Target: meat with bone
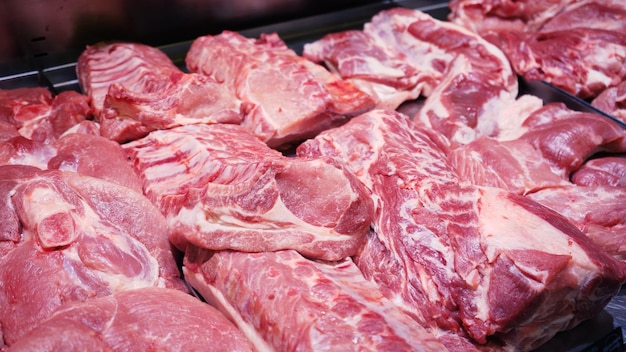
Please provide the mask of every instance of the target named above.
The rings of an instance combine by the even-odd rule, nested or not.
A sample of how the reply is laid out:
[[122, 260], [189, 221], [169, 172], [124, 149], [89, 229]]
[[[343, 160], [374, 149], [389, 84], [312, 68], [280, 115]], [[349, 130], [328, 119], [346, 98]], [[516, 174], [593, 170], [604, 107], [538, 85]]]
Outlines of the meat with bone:
[[197, 72], [208, 76], [225, 85], [243, 103], [242, 107], [245, 115], [242, 126], [272, 147], [277, 147], [311, 137], [322, 130], [344, 123], [347, 119], [373, 108], [374, 103], [371, 97], [358, 89], [352, 84], [327, 71], [325, 68], [299, 56], [284, 43], [275, 33], [261, 35], [259, 39], [247, 38], [232, 31], [225, 31], [220, 34], [200, 37], [194, 41], [186, 57], [187, 68], [192, 72]]
[[384, 297], [373, 283], [366, 280], [350, 259], [331, 264], [306, 259], [293, 250], [257, 253], [245, 253], [230, 251], [214, 252], [193, 248], [186, 253], [184, 268], [185, 277], [207, 300], [219, 307], [246, 333], [259, 351], [356, 351], [443, 351], [447, 350], [436, 338]]
[[91, 117], [91, 110], [86, 96], [73, 91], [67, 91], [54, 96], [45, 88], [35, 87], [37, 88], [24, 88], [5, 90], [0, 90], [0, 143], [15, 136], [20, 135], [26, 138], [44, 142], [52, 141], [74, 126]]
[[155, 131], [145, 137], [124, 146], [136, 172], [142, 179], [144, 192], [167, 218], [172, 231], [171, 241], [183, 251], [188, 243], [205, 248], [217, 250], [230, 249], [250, 252], [287, 249], [294, 249], [307, 256], [329, 260], [338, 260], [354, 254], [363, 242], [373, 216], [371, 200], [363, 186], [355, 177], [328, 160], [320, 158], [302, 159], [287, 157], [272, 149], [238, 125], [215, 124], [211, 125], [189, 125], [162, 131]]
[[552, 209], [563, 215], [578, 227], [593, 241], [610, 254], [621, 260], [626, 260], [626, 209], [624, 205], [626, 201], [626, 189], [622, 187], [614, 187], [606, 185], [588, 186], [590, 187], [571, 185], [567, 187], [561, 187], [546, 189], [528, 195], [527, 197]]
[[601, 185], [619, 187], [626, 187], [626, 157], [622, 155], [620, 156], [603, 156], [586, 161], [571, 177], [573, 183], [580, 186], [596, 186]]
[[101, 125], [101, 135], [119, 142], [124, 142], [141, 137], [153, 130], [198, 123], [237, 123], [241, 122], [240, 103], [224, 85], [202, 75], [184, 73], [159, 49], [142, 44], [128, 43], [115, 43], [90, 46], [82, 53], [77, 62], [77, 74], [82, 89], [91, 99], [98, 120]]
[[46, 352], [61, 351], [71, 352], [94, 351], [146, 351], [150, 350], [169, 351], [254, 351], [253, 346], [239, 330], [222, 314], [214, 308], [183, 292], [162, 288], [142, 288], [116, 293], [84, 302], [68, 304], [56, 311], [35, 329], [7, 348], [5, 352], [20, 351]]
[[19, 165], [0, 166], [1, 213], [0, 217], [3, 221], [1, 241], [9, 243], [0, 260], [0, 326], [5, 343], [10, 346], [65, 302], [81, 301], [139, 287], [159, 286], [187, 290], [182, 282], [168, 238], [167, 225], [164, 218], [144, 196], [125, 187], [87, 176], [55, 170], [41, 170], [34, 167]]
[[353, 119], [344, 126], [323, 133], [298, 147], [298, 156], [326, 155], [341, 161], [365, 183], [373, 193], [376, 215], [373, 225], [377, 236], [370, 239], [355, 261], [366, 277], [378, 283], [384, 295], [413, 313], [426, 326], [442, 328], [471, 338], [479, 344], [500, 340], [518, 350], [529, 350], [548, 340], [559, 331], [571, 328], [598, 313], [618, 291], [626, 276], [624, 264], [607, 255], [563, 217], [528, 199], [494, 188], [477, 188], [460, 179], [446, 163], [446, 156], [421, 128], [413, 124], [407, 117], [395, 112], [376, 110]]
[[[421, 11], [404, 8], [393, 8], [379, 13], [364, 25], [363, 31], [349, 31], [330, 34], [318, 41], [305, 45], [303, 55], [312, 60], [325, 63], [334, 71], [377, 97], [379, 107], [395, 109], [404, 101], [417, 98], [420, 94], [428, 97], [415, 119], [452, 139], [452, 141], [464, 144], [481, 135], [496, 136], [520, 124], [525, 111], [531, 111], [541, 106], [540, 99], [528, 96], [517, 101], [518, 89], [517, 78], [506, 57], [499, 49], [476, 34], [458, 25], [438, 20]], [[502, 116], [514, 116], [516, 120], [510, 121]]]

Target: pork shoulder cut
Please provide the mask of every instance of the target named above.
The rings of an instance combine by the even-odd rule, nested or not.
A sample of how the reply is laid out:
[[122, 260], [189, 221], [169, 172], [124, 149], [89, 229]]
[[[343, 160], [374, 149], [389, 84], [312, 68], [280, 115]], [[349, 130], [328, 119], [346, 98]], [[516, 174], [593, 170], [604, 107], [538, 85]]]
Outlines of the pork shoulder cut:
[[310, 157], [322, 155], [336, 158], [363, 181], [373, 194], [376, 215], [373, 225], [376, 236], [371, 236], [354, 260], [366, 277], [376, 282], [385, 296], [409, 311], [426, 327], [447, 330], [469, 338], [479, 345], [497, 341], [518, 350], [530, 350], [544, 343], [559, 331], [571, 328], [601, 311], [626, 280], [626, 265], [607, 254], [562, 216], [524, 197], [495, 188], [476, 187], [458, 177], [447, 163], [444, 151], [427, 131], [412, 123], [406, 116], [393, 111], [376, 110], [354, 118], [342, 127], [327, 131], [299, 146], [298, 155]]

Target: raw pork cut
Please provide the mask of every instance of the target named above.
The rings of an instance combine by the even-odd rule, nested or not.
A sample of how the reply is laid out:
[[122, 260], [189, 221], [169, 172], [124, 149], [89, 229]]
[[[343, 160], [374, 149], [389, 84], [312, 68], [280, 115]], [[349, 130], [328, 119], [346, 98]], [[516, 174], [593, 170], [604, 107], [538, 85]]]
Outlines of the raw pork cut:
[[501, 48], [507, 55], [516, 72], [529, 80], [542, 80], [582, 98], [593, 98], [609, 87], [617, 86], [626, 76], [626, 3], [618, 0], [590, 0], [578, 1], [566, 0], [530, 2], [524, 1], [494, 0], [488, 1], [464, 0], [455, 0], [450, 3], [451, 13], [449, 17], [452, 22], [460, 24], [478, 33]]
[[373, 108], [374, 103], [371, 97], [358, 89], [352, 84], [341, 79], [321, 66], [299, 56], [282, 41], [276, 33], [262, 34], [259, 39], [247, 38], [235, 32], [225, 31], [217, 35], [196, 38], [186, 56], [186, 66], [192, 72], [196, 72], [209, 76], [228, 87], [242, 102], [242, 108], [245, 115], [242, 126], [272, 147], [277, 147], [311, 137], [322, 130], [344, 123], [347, 119]]
[[97, 118], [101, 125], [101, 135], [121, 143], [144, 136], [150, 131], [188, 124], [203, 123], [237, 123], [241, 122], [240, 103], [223, 84], [202, 75], [183, 73], [160, 49], [141, 44], [129, 43], [118, 43], [108, 44], [103, 43], [86, 48], [77, 61], [77, 74], [82, 89], [91, 99]]
[[595, 98], [594, 98], [591, 105], [619, 120], [626, 124], [626, 80], [625, 80], [617, 86], [606, 89]]
[[146, 197], [123, 186], [75, 173], [56, 170], [41, 170], [30, 166], [0, 166], [0, 199], [0, 217], [3, 225], [0, 240], [7, 242], [10, 247], [0, 259], [0, 327], [6, 344], [11, 345], [65, 302], [81, 301], [133, 288], [153, 286], [168, 287], [185, 290], [168, 238], [168, 229], [164, 218]]
[[449, 153], [448, 159], [462, 179], [469, 180], [476, 185], [499, 187], [518, 194], [524, 194], [545, 188], [569, 185], [573, 172], [579, 169], [583, 163], [595, 154], [602, 151], [617, 153], [626, 152], [626, 131], [614, 122], [600, 115], [569, 110], [560, 103], [549, 107], [545, 107], [534, 113], [523, 124], [525, 132], [517, 138], [509, 141], [499, 141], [485, 137], [477, 139], [466, 145], [458, 147]]
[[466, 145], [461, 146], [449, 152], [448, 161], [455, 170], [461, 179], [468, 181], [475, 185], [497, 187], [518, 194], [526, 194], [540, 189], [557, 186], [563, 186], [570, 183], [560, 170], [552, 167], [539, 151], [523, 140], [501, 141], [486, 137], [481, 137]]
[[596, 96], [606, 89], [617, 85], [626, 78], [626, 34], [599, 29], [579, 28], [574, 28], [560, 31], [531, 33], [525, 32], [506, 32], [486, 34], [485, 38], [500, 47], [507, 55], [516, 72], [528, 80], [542, 80], [581, 98], [591, 98]]
[[46, 88], [38, 87], [31, 87], [6, 90], [0, 90], [0, 143], [18, 135], [31, 139], [44, 142], [56, 139], [69, 129], [90, 117], [92, 112], [86, 96], [73, 91], [66, 91], [54, 96]]
[[142, 179], [144, 192], [168, 219], [172, 242], [182, 250], [190, 243], [205, 248], [219, 250], [263, 251], [285, 249], [295, 249], [307, 256], [330, 260], [338, 260], [354, 254], [363, 242], [373, 216], [371, 200], [360, 182], [352, 175], [324, 158], [300, 159], [283, 156], [237, 125], [216, 124], [212, 125], [189, 125], [162, 131], [155, 131], [145, 137], [124, 146], [136, 172]]
[[16, 137], [5, 142], [0, 142], [0, 165], [28, 165], [37, 167], [41, 169], [54, 169], [77, 172], [81, 174], [98, 178], [125, 186], [137, 192], [142, 193], [141, 181], [127, 162], [124, 152], [118, 143], [98, 135], [78, 133], [66, 133], [56, 140], [44, 142], [30, 140], [23, 137]]
[[40, 325], [8, 348], [5, 352], [20, 351], [46, 352], [61, 351], [70, 352], [103, 351], [254, 351], [253, 346], [239, 330], [222, 314], [214, 308], [183, 292], [162, 288], [142, 288], [117, 293], [85, 302], [65, 305], [56, 311]]
[[527, 197], [552, 209], [563, 215], [578, 227], [593, 241], [610, 254], [621, 260], [626, 260], [626, 206], [626, 189], [622, 187], [615, 187], [599, 185], [586, 187], [582, 186], [571, 185], [567, 187], [562, 187], [546, 189], [528, 195]]
[[603, 156], [588, 161], [577, 170], [571, 177], [573, 183], [580, 186], [596, 186], [601, 185], [619, 187], [626, 187], [626, 156]]
[[332, 264], [308, 260], [292, 250], [275, 252], [251, 253], [224, 251], [214, 253], [194, 248], [186, 253], [184, 266], [185, 278], [209, 301], [216, 305], [240, 327], [261, 351], [447, 351], [432, 335], [383, 296], [373, 283], [366, 280], [350, 259]]
[[575, 28], [598, 28], [620, 32], [626, 29], [626, 24], [623, 20], [626, 8], [621, 0], [542, 0], [538, 1], [528, 0], [515, 1], [507, 0], [452, 0], [449, 5], [450, 11], [449, 20], [482, 35], [492, 32], [519, 31], [534, 32], [541, 31], [545, 32]]
[[315, 42], [304, 45], [303, 55], [311, 60], [324, 63], [331, 69], [377, 98], [379, 108], [395, 109], [405, 101], [414, 99], [421, 95], [427, 97], [415, 120], [443, 134], [456, 143], [466, 143], [481, 135], [496, 136], [522, 123], [525, 113], [541, 106], [540, 99], [528, 96], [517, 101], [518, 89], [517, 78], [504, 54], [499, 49], [476, 34], [456, 24], [438, 20], [422, 11], [404, 8], [393, 8], [378, 13], [359, 31], [354, 30], [330, 34]]
[[568, 329], [598, 313], [618, 291], [626, 277], [626, 267], [593, 244], [589, 239], [563, 217], [528, 199], [496, 188], [477, 188], [460, 179], [446, 161], [446, 155], [437, 143], [428, 137], [428, 132], [413, 124], [408, 117], [392, 111], [377, 110], [354, 118], [344, 126], [323, 133], [299, 146], [297, 153], [302, 156], [324, 155], [336, 158], [363, 181], [373, 194], [376, 216], [373, 225], [377, 236], [371, 238], [356, 257], [356, 262], [366, 277], [378, 283], [384, 295], [415, 315], [422, 324], [469, 336], [478, 344], [500, 341], [517, 350], [529, 350], [537, 347], [560, 331]]

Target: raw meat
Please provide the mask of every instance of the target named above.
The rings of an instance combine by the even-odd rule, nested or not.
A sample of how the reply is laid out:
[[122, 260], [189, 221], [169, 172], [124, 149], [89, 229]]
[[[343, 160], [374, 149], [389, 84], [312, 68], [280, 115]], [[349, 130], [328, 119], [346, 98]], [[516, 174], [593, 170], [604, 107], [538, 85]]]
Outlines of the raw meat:
[[582, 98], [593, 98], [609, 87], [617, 86], [626, 76], [626, 6], [623, 1], [609, 0], [597, 0], [575, 1], [570, 0], [529, 2], [525, 1], [493, 1], [457, 0], [451, 2], [450, 20], [478, 33], [501, 48], [507, 55], [516, 72], [529, 80], [542, 80]]
[[225, 31], [217, 35], [196, 38], [186, 56], [186, 67], [192, 72], [196, 72], [209, 76], [228, 87], [242, 102], [242, 108], [245, 115], [242, 126], [272, 147], [277, 147], [311, 137], [322, 130], [341, 124], [351, 117], [369, 110], [375, 106], [372, 98], [348, 82], [342, 80], [319, 65], [299, 56], [282, 41], [276, 33], [262, 34], [259, 39], [247, 38], [235, 32]]
[[593, 241], [600, 246], [603, 250], [621, 260], [626, 260], [626, 206], [626, 191], [625, 187], [597, 186], [579, 186], [571, 185], [567, 187], [562, 187], [546, 189], [528, 195], [529, 198], [542, 204], [556, 211], [566, 217], [579, 228]]
[[241, 328], [260, 351], [446, 351], [447, 349], [428, 332], [384, 297], [372, 282], [366, 280], [350, 259], [332, 264], [308, 260], [292, 250], [260, 253], [246, 253], [227, 251], [212, 253], [204, 250], [192, 249], [186, 253], [184, 269], [186, 278], [208, 301], [216, 305]]
[[619, 120], [626, 124], [626, 79], [623, 82], [616, 86], [607, 89], [600, 93], [592, 102], [592, 106], [593, 106]]
[[526, 132], [514, 140], [503, 141], [482, 137], [449, 152], [448, 159], [462, 179], [469, 180], [476, 185], [499, 187], [518, 194], [525, 194], [546, 188], [569, 185], [572, 173], [580, 168], [583, 163], [595, 154], [602, 151], [618, 153], [626, 151], [626, 131], [612, 121], [600, 115], [569, 110], [559, 104], [545, 108], [531, 115], [524, 125]]
[[475, 185], [497, 187], [518, 194], [525, 194], [544, 188], [567, 185], [569, 183], [560, 170], [552, 167], [539, 151], [529, 144], [521, 140], [505, 141], [501, 142], [491, 138], [481, 137], [466, 145], [461, 146], [449, 152], [448, 159], [450, 165], [454, 168], [461, 179], [469, 181]]
[[518, 1], [504, 0], [452, 0], [449, 5], [450, 11], [449, 20], [482, 35], [492, 32], [517, 31], [535, 32], [540, 31], [545, 32], [575, 28], [597, 28], [615, 31], [624, 31], [626, 25], [623, 20], [626, 8], [621, 0], [543, 0], [539, 1], [527, 0]]
[[18, 128], [21, 128], [25, 121], [36, 119], [39, 116], [48, 113], [51, 104], [53, 100], [52, 93], [44, 87], [37, 87], [35, 88], [20, 88], [16, 89], [0, 90], [0, 120], [11, 123]]
[[601, 185], [619, 187], [626, 187], [626, 156], [604, 156], [587, 161], [571, 177], [573, 183], [580, 186], [596, 186]]
[[428, 137], [428, 132], [413, 124], [407, 117], [395, 112], [377, 110], [354, 118], [344, 126], [323, 133], [298, 147], [297, 154], [304, 156], [326, 155], [341, 161], [372, 190], [376, 215], [373, 225], [377, 236], [371, 238], [356, 257], [356, 263], [367, 278], [377, 282], [384, 295], [413, 313], [423, 325], [448, 330], [471, 338], [478, 344], [500, 341], [517, 350], [529, 350], [537, 347], [559, 331], [569, 329], [598, 313], [618, 291], [626, 277], [624, 264], [607, 255], [565, 218], [526, 198], [494, 188], [477, 188], [461, 180], [447, 164], [445, 154], [438, 143]]
[[63, 351], [67, 352], [104, 351], [254, 351], [253, 346], [239, 330], [222, 314], [212, 307], [183, 292], [162, 288], [142, 288], [117, 293], [85, 302], [68, 304], [57, 310], [39, 326], [7, 348], [5, 352], [22, 351]]
[[[415, 99], [422, 95], [428, 95], [441, 75], [437, 63], [448, 61], [448, 55], [444, 52], [433, 50], [431, 64], [436, 67], [425, 67], [428, 63], [424, 56], [427, 50], [422, 48], [421, 56], [405, 54], [391, 45], [386, 45], [385, 41], [377, 37], [375, 31], [371, 32], [352, 30], [341, 32], [331, 33], [316, 41], [304, 45], [303, 56], [315, 62], [321, 63], [344, 79], [353, 83], [360, 89], [366, 92], [376, 100], [376, 108], [394, 109], [400, 106], [403, 102]], [[420, 57], [425, 62], [412, 62], [412, 57]], [[418, 50], [417, 45], [414, 50]]]
[[573, 111], [561, 115], [553, 121], [539, 125], [534, 125], [523, 135], [519, 139], [525, 141], [541, 152], [543, 156], [553, 167], [558, 169], [568, 180], [572, 173], [576, 170], [590, 157], [596, 153], [601, 152], [621, 153], [626, 152], [626, 130], [613, 121], [598, 114]]
[[1, 195], [0, 218], [3, 222], [1, 240], [8, 242], [8, 248], [0, 259], [0, 326], [6, 344], [11, 345], [64, 303], [74, 301], [82, 301], [133, 288], [155, 286], [187, 290], [180, 277], [168, 237], [168, 229], [164, 218], [144, 196], [125, 187], [87, 176], [56, 170], [41, 170], [34, 167], [18, 165], [14, 166], [0, 166], [0, 187]]
[[541, 80], [549, 83], [581, 98], [587, 98], [594, 97], [607, 88], [617, 85], [626, 78], [626, 34], [599, 29], [581, 28], [573, 28], [561, 31], [532, 33], [524, 32], [505, 32], [484, 35], [486, 39], [491, 41], [500, 47], [507, 55], [516, 72], [528, 80]]
[[98, 178], [125, 186], [142, 194], [141, 181], [128, 163], [124, 152], [119, 144], [98, 135], [77, 133], [66, 133], [59, 138], [50, 142], [42, 142], [30, 140], [20, 136], [4, 142], [0, 142], [0, 165], [28, 165], [44, 169], [54, 169], [77, 172], [81, 174]]
[[421, 11], [404, 8], [393, 8], [378, 13], [359, 31], [354, 30], [330, 34], [315, 42], [305, 45], [303, 55], [313, 61], [325, 63], [330, 69], [376, 97], [378, 108], [396, 109], [403, 102], [414, 99], [421, 95], [427, 97], [415, 120], [445, 135], [455, 143], [465, 144], [481, 135], [498, 136], [518, 127], [529, 112], [541, 106], [541, 102], [538, 98], [527, 96], [517, 100], [518, 90], [517, 78], [504, 54], [499, 49], [476, 34], [456, 24], [438, 20]]
[[373, 216], [371, 200], [362, 185], [355, 177], [326, 159], [299, 159], [283, 156], [237, 125], [216, 124], [212, 125], [188, 125], [164, 131], [156, 131], [141, 139], [124, 146], [136, 173], [141, 176], [145, 193], [167, 218], [171, 232], [171, 241], [183, 251], [188, 243], [213, 250], [230, 249], [252, 252], [285, 249], [295, 249], [307, 256], [330, 260], [338, 260], [354, 254], [363, 242]]
[[91, 110], [86, 96], [73, 91], [65, 91], [54, 97], [47, 89], [39, 87], [22, 88], [7, 90], [0, 90], [0, 143], [18, 135], [31, 139], [44, 142], [52, 141], [77, 124], [91, 117]]
[[159, 49], [145, 45], [132, 43], [102, 44], [88, 47], [80, 56], [77, 63], [77, 74], [82, 89], [91, 99], [97, 118], [101, 125], [101, 135], [121, 143], [141, 137], [153, 130], [164, 129], [187, 124], [204, 123], [239, 123], [242, 117], [240, 113], [240, 103], [223, 84], [201, 75], [184, 73]]

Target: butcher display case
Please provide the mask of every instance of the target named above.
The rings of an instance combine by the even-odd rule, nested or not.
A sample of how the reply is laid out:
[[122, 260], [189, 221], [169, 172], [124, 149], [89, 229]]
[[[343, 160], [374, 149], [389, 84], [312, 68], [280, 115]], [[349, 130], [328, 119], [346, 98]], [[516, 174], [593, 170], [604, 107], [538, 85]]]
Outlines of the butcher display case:
[[[77, 60], [86, 47], [96, 43], [117, 41], [142, 43], [161, 49], [181, 70], [186, 71], [185, 57], [195, 39], [200, 36], [219, 33], [225, 30], [235, 31], [247, 37], [256, 38], [265, 33], [277, 33], [296, 53], [301, 54], [305, 44], [313, 42], [330, 33], [348, 30], [359, 30], [376, 14], [383, 10], [398, 7], [405, 7], [422, 11], [438, 19], [446, 20], [450, 12], [449, 1], [427, 0], [365, 1], [349, 0], [321, 1], [297, 0], [274, 0], [264, 1], [242, 0], [110, 0], [104, 1], [82, 0], [23, 1], [9, 0], [0, 4], [0, 89], [11, 89], [25, 87], [45, 87], [55, 94], [67, 91], [82, 91], [77, 76]], [[614, 297], [597, 317], [584, 322], [572, 330], [562, 332], [536, 351], [624, 351], [622, 327], [626, 327], [626, 292], [622, 291]], [[542, 99], [544, 103], [559, 102], [574, 110], [598, 114], [617, 123], [626, 128], [624, 122], [596, 108], [589, 102], [543, 81], [529, 80], [519, 77], [520, 94], [532, 94]], [[420, 101], [403, 104], [402, 109], [412, 111], [420, 108]]]

